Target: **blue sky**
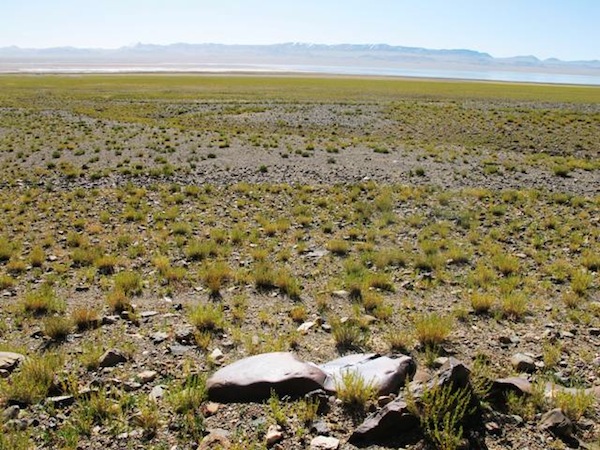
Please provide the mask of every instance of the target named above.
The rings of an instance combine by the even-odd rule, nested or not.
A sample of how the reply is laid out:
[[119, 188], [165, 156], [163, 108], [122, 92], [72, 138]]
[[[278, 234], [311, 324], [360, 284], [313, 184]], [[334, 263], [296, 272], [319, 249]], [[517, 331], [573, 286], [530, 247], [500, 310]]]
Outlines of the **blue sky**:
[[498, 57], [532, 54], [541, 58], [556, 57], [567, 60], [600, 59], [600, 0], [294, 0], [0, 0], [0, 46], [41, 47], [65, 46], [114, 48], [139, 42], [161, 44], [181, 42], [196, 43], [208, 42], [262, 44], [287, 42], [340, 43], [381, 43], [432, 48], [466, 48], [487, 52]]

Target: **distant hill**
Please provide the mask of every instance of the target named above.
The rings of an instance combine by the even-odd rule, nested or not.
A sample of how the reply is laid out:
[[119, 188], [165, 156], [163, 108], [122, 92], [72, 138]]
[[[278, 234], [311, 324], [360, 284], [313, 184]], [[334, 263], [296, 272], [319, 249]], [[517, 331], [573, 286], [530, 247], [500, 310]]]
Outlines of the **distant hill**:
[[191, 70], [195, 67], [223, 69], [235, 67], [246, 68], [264, 66], [292, 70], [296, 67], [308, 68], [313, 67], [330, 68], [332, 73], [344, 68], [395, 69], [436, 69], [443, 70], [532, 71], [544, 73], [558, 73], [600, 76], [600, 61], [562, 61], [554, 58], [541, 60], [533, 56], [518, 56], [507, 58], [495, 58], [488, 54], [466, 49], [437, 50], [413, 47], [393, 46], [382, 44], [368, 44], [360, 45], [348, 44], [332, 45], [297, 43], [288, 43], [268, 45], [239, 45], [178, 43], [169, 45], [140, 44], [113, 49], [63, 47], [39, 49], [29, 49], [12, 46], [0, 48], [0, 71], [57, 71], [63, 70], [115, 68], [135, 67], [139, 70], [186, 69]]

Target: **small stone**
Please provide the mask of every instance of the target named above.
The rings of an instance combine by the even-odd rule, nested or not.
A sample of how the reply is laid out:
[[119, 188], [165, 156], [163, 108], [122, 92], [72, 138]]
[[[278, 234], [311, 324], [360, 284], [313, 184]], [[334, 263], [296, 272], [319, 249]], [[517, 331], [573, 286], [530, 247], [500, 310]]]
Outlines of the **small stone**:
[[302, 334], [307, 334], [310, 329], [315, 325], [315, 322], [313, 321], [307, 321], [309, 322], [305, 322], [298, 327], [297, 330], [299, 332]]
[[324, 421], [320, 420], [319, 421], [312, 423], [310, 430], [311, 433], [317, 434], [323, 436], [327, 436], [331, 433], [328, 426]]
[[16, 419], [19, 415], [20, 411], [20, 407], [17, 405], [12, 405], [8, 407], [2, 412], [1, 419], [2, 417], [2, 422], [6, 422], [10, 420]]
[[175, 332], [175, 339], [178, 343], [183, 344], [191, 344], [194, 340], [194, 329], [190, 326], [184, 326], [176, 329]]
[[382, 407], [394, 400], [394, 398], [390, 395], [385, 395], [383, 396], [379, 396], [377, 400], [377, 403], [379, 407]]
[[157, 376], [157, 372], [152, 370], [146, 370], [144, 371], [139, 373], [136, 377], [139, 381], [140, 383], [144, 384], [149, 383], [155, 380]]
[[270, 447], [279, 442], [283, 439], [283, 434], [281, 430], [281, 427], [277, 425], [271, 425], [268, 429], [265, 437], [267, 446]]
[[150, 338], [154, 344], [159, 344], [163, 342], [168, 339], [168, 333], [164, 332], [157, 332], [153, 334], [152, 334]]
[[448, 362], [449, 357], [439, 356], [441, 357], [437, 357], [433, 362], [432, 366], [434, 369], [438, 369]]
[[225, 430], [221, 429], [212, 429], [202, 440], [198, 446], [197, 450], [213, 450], [217, 449], [224, 450], [228, 450], [231, 446], [231, 442], [229, 441], [229, 437], [230, 433]]
[[140, 313], [140, 317], [143, 318], [148, 318], [153, 317], [159, 314], [157, 311], [144, 311]]
[[128, 392], [132, 392], [137, 390], [141, 388], [142, 384], [138, 382], [134, 381], [127, 381], [122, 383], [122, 384], [124, 391]]
[[203, 413], [206, 417], [211, 416], [217, 413], [220, 407], [220, 404], [215, 402], [207, 402], [203, 407]]
[[310, 450], [338, 450], [340, 442], [338, 438], [323, 436], [317, 436], [311, 440], [310, 446]]
[[156, 385], [151, 391], [149, 395], [149, 399], [156, 402], [157, 401], [164, 396], [164, 390], [165, 392], [164, 386], [160, 385]]
[[349, 298], [349, 292], [344, 290], [336, 290], [331, 293], [333, 297], [339, 298], [341, 299], [345, 299]]
[[27, 420], [23, 419], [14, 419], [7, 421], [4, 426], [4, 428], [9, 430], [24, 431], [27, 427], [29, 423]]
[[115, 349], [108, 350], [99, 358], [98, 363], [99, 367], [113, 367], [128, 360], [125, 354], [119, 350]]
[[104, 316], [101, 321], [103, 325], [111, 325], [116, 323], [120, 318], [119, 316], [115, 315], [110, 315], [108, 316]]
[[64, 396], [59, 396], [51, 397], [47, 398], [46, 401], [56, 408], [62, 408], [67, 407], [71, 405], [75, 402], [75, 398], [71, 395], [62, 395]]
[[213, 362], [214, 363], [219, 365], [223, 363], [225, 356], [219, 348], [215, 348], [211, 353], [209, 356], [209, 360]]
[[589, 328], [589, 334], [592, 336], [600, 336], [600, 328], [595, 328], [595, 327], [593, 328]]
[[191, 346], [181, 345], [173, 345], [169, 347], [169, 352], [175, 356], [182, 356], [186, 353], [192, 349], [192, 347]]
[[492, 435], [500, 435], [501, 433], [501, 429], [498, 423], [491, 421], [493, 422], [486, 422], [485, 427], [486, 431]]
[[531, 357], [526, 355], [522, 353], [517, 353], [511, 357], [511, 364], [516, 371], [520, 372], [533, 373], [536, 369], [535, 361]]

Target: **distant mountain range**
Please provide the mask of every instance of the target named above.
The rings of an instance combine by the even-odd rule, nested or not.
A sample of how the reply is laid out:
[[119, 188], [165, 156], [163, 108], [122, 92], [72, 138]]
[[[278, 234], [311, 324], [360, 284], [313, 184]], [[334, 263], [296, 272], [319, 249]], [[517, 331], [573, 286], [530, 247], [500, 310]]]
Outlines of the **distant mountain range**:
[[445, 50], [436, 50], [412, 47], [392, 46], [384, 44], [368, 45], [343, 44], [335, 45], [292, 43], [260, 45], [189, 44], [180, 43], [168, 45], [141, 44], [113, 49], [63, 47], [39, 49], [20, 48], [15, 46], [0, 48], [0, 72], [40, 71], [74, 71], [78, 69], [91, 71], [107, 69], [124, 70], [131, 68], [142, 70], [208, 70], [212, 67], [218, 70], [269, 67], [274, 69], [310, 71], [311, 67], [330, 68], [331, 73], [348, 73], [349, 68], [376, 70], [410, 69], [419, 70], [427, 69], [465, 71], [515, 71], [600, 76], [600, 61], [562, 61], [554, 58], [541, 60], [533, 56], [518, 56], [506, 58], [496, 58], [486, 53], [463, 49]]

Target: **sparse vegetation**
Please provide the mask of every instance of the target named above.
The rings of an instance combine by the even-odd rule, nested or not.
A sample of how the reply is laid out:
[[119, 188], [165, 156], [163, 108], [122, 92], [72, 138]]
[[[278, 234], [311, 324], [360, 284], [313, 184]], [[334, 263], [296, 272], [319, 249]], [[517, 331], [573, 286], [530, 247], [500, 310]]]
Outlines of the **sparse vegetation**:
[[[516, 442], [524, 446], [559, 445], [532, 426], [539, 414], [559, 405], [576, 423], [575, 435], [582, 443], [591, 440], [600, 412], [586, 390], [544, 398], [546, 378], [571, 386], [590, 387], [598, 375], [593, 350], [600, 326], [598, 200], [598, 88], [382, 79], [269, 77], [168, 76], [142, 75], [64, 77], [2, 75], [0, 95], [0, 295], [0, 337], [2, 350], [23, 352], [27, 359], [0, 381], [0, 402], [4, 411], [12, 402], [22, 406], [17, 420], [26, 430], [3, 425], [0, 448], [93, 448], [106, 445], [152, 448], [198, 446], [208, 428], [227, 428], [232, 448], [263, 448], [266, 427], [274, 422], [283, 426], [283, 447], [306, 448], [313, 433], [308, 426], [322, 416], [331, 434], [345, 442], [357, 419], [380, 408], [368, 381], [350, 371], [337, 396], [349, 409], [325, 400], [275, 398], [263, 405], [207, 405], [205, 378], [220, 366], [265, 351], [292, 351], [318, 363], [352, 352], [413, 355], [418, 365], [434, 371], [443, 355], [456, 357], [470, 366], [472, 391], [429, 391], [418, 409], [428, 446], [451, 449], [466, 443], [471, 394], [484, 402], [484, 415], [472, 421], [493, 420], [503, 427], [502, 434], [487, 433], [486, 444], [495, 449]], [[505, 405], [495, 403], [490, 380], [510, 374], [510, 357], [516, 350], [535, 354], [536, 366], [531, 395], [508, 394]], [[129, 362], [111, 369], [100, 362], [109, 348], [126, 354]], [[510, 414], [518, 414], [528, 426], [514, 426]], [[141, 371], [157, 372], [142, 382]]]

